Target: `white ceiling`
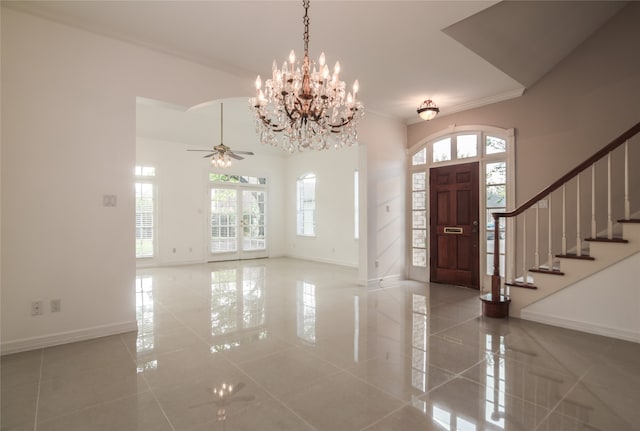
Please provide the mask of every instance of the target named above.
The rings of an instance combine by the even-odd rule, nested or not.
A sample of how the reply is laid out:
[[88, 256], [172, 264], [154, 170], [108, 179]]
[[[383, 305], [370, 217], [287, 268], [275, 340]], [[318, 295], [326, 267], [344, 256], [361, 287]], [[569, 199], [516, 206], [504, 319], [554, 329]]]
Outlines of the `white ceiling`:
[[[409, 123], [417, 120], [416, 109], [424, 99], [431, 98], [440, 106], [442, 115], [521, 95], [525, 86], [479, 56], [491, 46], [491, 61], [501, 66], [514, 48], [508, 33], [490, 34], [479, 48], [469, 42], [486, 37], [482, 29], [500, 26], [507, 17], [489, 11], [501, 11], [501, 5], [494, 1], [343, 1], [313, 0], [310, 9], [310, 56], [316, 57], [324, 50], [330, 64], [339, 59], [342, 67], [342, 77], [349, 85], [356, 77], [360, 82], [360, 95], [366, 109]], [[22, 1], [3, 1], [2, 5], [112, 37], [142, 45], [246, 77], [250, 88], [257, 74], [269, 75], [274, 58], [281, 64], [292, 48], [301, 55], [303, 43], [302, 5], [300, 1]], [[515, 67], [510, 60], [510, 70], [526, 70], [526, 62], [545, 62], [538, 75], [546, 72], [611, 16], [615, 7], [587, 8], [585, 4], [624, 4], [613, 2], [572, 2], [560, 2], [566, 5], [560, 12], [554, 8], [543, 8], [527, 28], [521, 24], [501, 27], [518, 34], [518, 45], [526, 49], [531, 44], [533, 53], [544, 51], [543, 43], [563, 46], [553, 58], [522, 56]], [[527, 14], [517, 16], [522, 24], [532, 12], [532, 5], [549, 2], [528, 2]], [[553, 40], [538, 37], [550, 25], [554, 25]], [[545, 14], [568, 14], [561, 19], [545, 20]], [[457, 23], [448, 36], [442, 30]], [[475, 33], [464, 30], [465, 21], [469, 23]], [[527, 76], [526, 86], [537, 79]], [[565, 41], [564, 28], [571, 31]], [[476, 14], [479, 18], [462, 21]], [[506, 42], [501, 53], [500, 40]]]

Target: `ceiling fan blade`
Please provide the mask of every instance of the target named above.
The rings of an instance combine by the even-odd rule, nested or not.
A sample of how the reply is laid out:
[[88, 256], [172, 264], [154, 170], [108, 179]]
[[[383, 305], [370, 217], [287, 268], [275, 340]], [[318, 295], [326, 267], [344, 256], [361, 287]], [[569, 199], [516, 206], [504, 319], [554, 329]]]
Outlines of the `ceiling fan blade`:
[[211, 150], [205, 149], [187, 149], [187, 151], [205, 152], [211, 152]]
[[242, 160], [245, 158], [238, 155], [231, 151], [227, 151], [227, 155], [228, 155], [233, 158], [237, 160]]
[[215, 153], [211, 153], [209, 154], [202, 157], [204, 158], [208, 158], [214, 156]]
[[254, 153], [250, 151], [236, 151], [234, 150], [235, 153], [238, 154], [250, 155], [254, 155]]

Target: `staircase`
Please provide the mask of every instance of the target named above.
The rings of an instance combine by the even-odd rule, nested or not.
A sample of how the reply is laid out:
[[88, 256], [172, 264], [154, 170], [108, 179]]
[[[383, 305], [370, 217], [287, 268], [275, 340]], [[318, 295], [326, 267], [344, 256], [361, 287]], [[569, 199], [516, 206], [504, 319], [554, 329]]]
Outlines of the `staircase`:
[[[482, 296], [484, 314], [491, 317], [504, 317], [508, 314], [521, 318], [523, 309], [628, 257], [640, 252], [640, 132], [640, 123], [638, 123], [555, 182], [513, 211], [494, 214], [495, 238], [499, 238], [499, 228], [509, 219], [513, 220], [511, 234], [515, 236], [515, 249], [505, 251], [513, 256], [513, 264], [506, 268], [502, 278], [499, 259], [495, 259], [491, 293]], [[500, 241], [494, 241], [494, 255], [499, 255]]]

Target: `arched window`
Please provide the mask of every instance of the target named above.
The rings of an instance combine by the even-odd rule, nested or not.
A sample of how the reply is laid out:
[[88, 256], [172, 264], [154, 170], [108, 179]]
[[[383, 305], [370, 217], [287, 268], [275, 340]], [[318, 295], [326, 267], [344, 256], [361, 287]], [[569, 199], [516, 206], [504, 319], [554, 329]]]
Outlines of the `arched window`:
[[316, 178], [315, 174], [307, 174], [298, 178], [297, 183], [297, 234], [303, 236], [315, 236], [315, 220], [316, 198], [315, 188], [316, 182]]
[[430, 172], [440, 167], [470, 163], [477, 163], [479, 183], [478, 197], [479, 267], [479, 287], [490, 286], [490, 276], [493, 272], [494, 250], [494, 240], [500, 241], [500, 249], [501, 271], [510, 270], [509, 262], [505, 262], [505, 251], [514, 245], [508, 234], [512, 229], [508, 224], [500, 227], [500, 238], [495, 238], [492, 213], [511, 210], [515, 203], [515, 195], [514, 130], [497, 128], [488, 126], [454, 126], [427, 137], [409, 150], [409, 187], [408, 246], [409, 278], [424, 281], [429, 281], [431, 260], [430, 227], [432, 219], [430, 204], [432, 197], [430, 193]]

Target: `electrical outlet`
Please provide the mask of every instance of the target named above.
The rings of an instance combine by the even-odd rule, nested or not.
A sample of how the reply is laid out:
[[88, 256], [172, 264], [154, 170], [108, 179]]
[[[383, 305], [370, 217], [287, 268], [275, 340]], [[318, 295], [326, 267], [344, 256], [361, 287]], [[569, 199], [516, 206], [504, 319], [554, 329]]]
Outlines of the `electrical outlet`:
[[54, 299], [50, 301], [50, 309], [51, 313], [54, 313], [61, 312], [61, 299]]
[[36, 316], [43, 315], [44, 311], [44, 306], [43, 301], [33, 301], [31, 304], [31, 314], [32, 316]]

